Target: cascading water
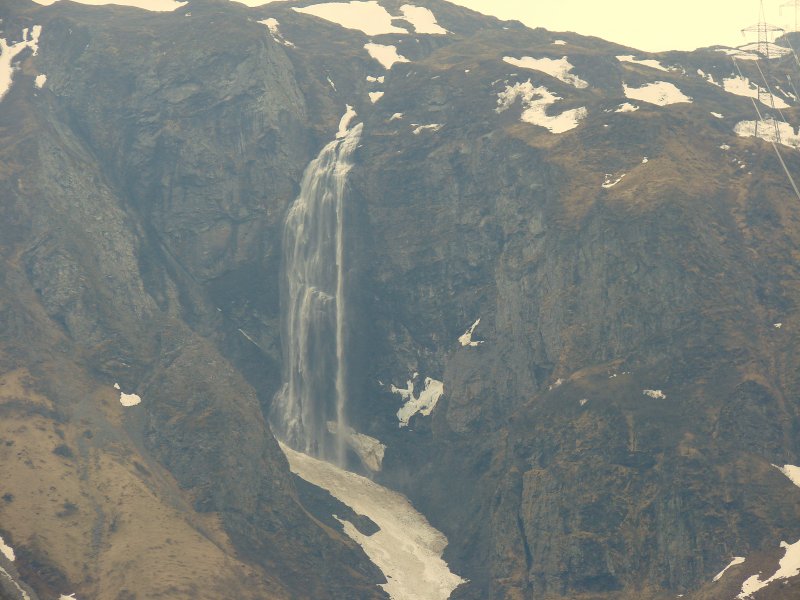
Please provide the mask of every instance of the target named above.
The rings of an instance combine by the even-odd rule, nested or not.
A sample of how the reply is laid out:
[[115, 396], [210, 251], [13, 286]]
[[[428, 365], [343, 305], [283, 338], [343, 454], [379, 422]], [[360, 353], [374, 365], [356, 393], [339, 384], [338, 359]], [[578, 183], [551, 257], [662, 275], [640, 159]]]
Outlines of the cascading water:
[[283, 386], [274, 399], [271, 415], [271, 424], [276, 436], [297, 450], [343, 465], [345, 460], [346, 402], [345, 318], [344, 245], [343, 235], [345, 187], [347, 175], [352, 167], [351, 158], [360, 138], [362, 124], [348, 126], [357, 113], [348, 105], [335, 140], [326, 145], [305, 170], [299, 194], [289, 211], [284, 224], [282, 306]]

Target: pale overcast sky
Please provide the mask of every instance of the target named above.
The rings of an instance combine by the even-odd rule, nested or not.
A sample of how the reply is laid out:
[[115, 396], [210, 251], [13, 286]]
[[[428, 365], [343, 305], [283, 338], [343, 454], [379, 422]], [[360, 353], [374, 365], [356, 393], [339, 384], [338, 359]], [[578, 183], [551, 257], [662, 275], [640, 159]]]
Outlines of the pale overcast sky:
[[[555, 31], [573, 31], [583, 34], [596, 36], [644, 50], [655, 51], [674, 49], [686, 50], [717, 44], [736, 46], [756, 39], [752, 36], [744, 38], [740, 30], [759, 21], [759, 0], [666, 0], [659, 2], [647, 2], [643, 0], [451, 0], [458, 4], [504, 19], [516, 19], [532, 27], [540, 26]], [[791, 6], [781, 9], [781, 5], [794, 3], [787, 0], [764, 0], [766, 18], [769, 23], [791, 30], [795, 29], [795, 10]], [[158, 10], [172, 10], [175, 6], [174, 0], [77, 0], [89, 4], [114, 3], [136, 5]], [[262, 0], [239, 0], [251, 6], [268, 3]], [[34, 0], [42, 4], [49, 4], [56, 0]]]
[[[540, 26], [555, 31], [573, 31], [587, 35], [592, 35], [645, 50], [656, 51], [672, 49], [690, 49], [717, 44], [736, 46], [758, 38], [752, 36], [744, 38], [740, 30], [759, 21], [759, 0], [675, 0], [649, 2], [635, 0], [450, 0], [456, 3], [504, 19], [516, 19], [532, 27]], [[780, 8], [788, 0], [763, 0], [767, 22], [794, 31], [795, 12], [793, 7]]]

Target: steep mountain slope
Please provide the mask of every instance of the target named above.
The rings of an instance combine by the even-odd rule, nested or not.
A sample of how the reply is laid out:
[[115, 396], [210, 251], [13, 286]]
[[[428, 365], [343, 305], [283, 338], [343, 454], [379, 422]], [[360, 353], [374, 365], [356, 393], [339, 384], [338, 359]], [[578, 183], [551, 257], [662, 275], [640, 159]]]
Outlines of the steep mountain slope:
[[[250, 8], [228, 1], [197, 0], [168, 13], [60, 2], [48, 7], [15, 0], [0, 7], [3, 40], [23, 44], [10, 87], [0, 101], [0, 428], [0, 535], [17, 552], [13, 565], [0, 556], [0, 566], [43, 598], [76, 592], [78, 598], [378, 598], [386, 581], [315, 492], [294, 480], [265, 419], [281, 381], [281, 243], [283, 222], [307, 165], [333, 137], [348, 104], [364, 127], [348, 180], [345, 240], [347, 291], [348, 423], [386, 445], [382, 471], [351, 452], [349, 466], [406, 495], [450, 543], [444, 557], [466, 582], [453, 598], [731, 598], [753, 574], [773, 575], [782, 556], [779, 544], [800, 539], [800, 490], [777, 467], [798, 464], [798, 261], [800, 207], [769, 143], [747, 135], [753, 90], [726, 53], [711, 49], [651, 56], [600, 40], [504, 23], [439, 1], [334, 4], [302, 0]], [[792, 124], [800, 119], [784, 77], [796, 68], [789, 56], [771, 62], [777, 101]], [[339, 24], [354, 6], [379, 16], [369, 32]], [[792, 575], [753, 593], [767, 600], [797, 585]], [[790, 172], [800, 172], [796, 149], [780, 146]], [[756, 64], [739, 55], [743, 76], [759, 82]], [[114, 383], [142, 403], [123, 407]], [[712, 582], [735, 555], [746, 559]]]

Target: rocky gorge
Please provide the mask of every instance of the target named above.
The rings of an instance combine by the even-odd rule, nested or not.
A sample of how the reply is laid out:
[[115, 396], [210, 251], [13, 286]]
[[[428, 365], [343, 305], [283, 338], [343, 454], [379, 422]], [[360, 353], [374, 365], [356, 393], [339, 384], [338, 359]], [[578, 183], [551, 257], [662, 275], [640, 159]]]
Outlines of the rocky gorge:
[[[385, 576], [333, 515], [358, 522], [337, 499], [293, 475], [268, 422], [285, 378], [281, 299], [284, 223], [309, 165], [335, 137], [349, 105], [361, 130], [345, 187], [342, 279], [346, 283], [347, 427], [383, 445], [380, 462], [348, 449], [345, 466], [405, 495], [448, 542], [443, 558], [464, 581], [452, 594], [453, 599], [733, 599], [759, 571], [767, 579], [800, 536], [800, 492], [788, 469], [800, 461], [798, 375], [800, 206], [768, 140], [742, 134], [753, 115], [755, 63], [715, 48], [650, 55], [606, 41], [499, 21], [438, 0], [360, 2], [391, 17], [375, 32], [342, 26], [310, 0], [293, 0], [252, 8], [225, 0], [196, 0], [159, 14], [129, 7], [9, 0], [0, 7], [2, 49], [17, 48], [12, 80], [0, 101], [0, 534], [16, 557], [0, 556], [0, 597], [147, 598], [387, 598]], [[754, 600], [794, 597], [799, 578], [791, 574], [752, 593]], [[800, 124], [796, 97], [775, 88], [788, 121]], [[797, 68], [789, 55], [772, 61], [773, 85]], [[790, 172], [800, 172], [797, 150], [788, 136], [779, 147]], [[141, 397], [136, 406], [120, 406], [119, 391]], [[712, 580], [735, 556], [747, 559]]]

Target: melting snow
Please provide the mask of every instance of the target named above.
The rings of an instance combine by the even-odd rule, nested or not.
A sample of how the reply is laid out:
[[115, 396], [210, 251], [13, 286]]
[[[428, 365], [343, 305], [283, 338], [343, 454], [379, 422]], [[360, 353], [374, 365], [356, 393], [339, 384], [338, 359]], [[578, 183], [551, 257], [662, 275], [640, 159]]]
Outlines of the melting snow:
[[407, 4], [400, 7], [404, 19], [410, 23], [418, 34], [446, 34], [450, 32], [438, 25], [436, 18], [432, 11], [426, 8]]
[[649, 67], [650, 68], [667, 72], [670, 70], [665, 67], [659, 62], [655, 60], [651, 59], [646, 59], [642, 60], [638, 59], [635, 59], [633, 55], [620, 55], [615, 57], [621, 62], [625, 62]]
[[381, 76], [377, 77], [373, 76], [366, 76], [366, 81], [372, 83], [384, 83], [385, 81], [385, 76]]
[[552, 42], [555, 45], [566, 45], [567, 43], [566, 41], [562, 40], [559, 39]]
[[337, 24], [345, 28], [358, 30], [368, 35], [390, 34], [394, 33], [405, 34], [410, 33], [405, 29], [392, 25], [393, 18], [390, 13], [375, 0], [365, 1], [354, 0], [350, 2], [336, 2], [299, 7], [292, 7], [295, 11], [315, 16]]
[[[748, 79], [738, 76], [735, 76], [723, 79], [723, 89], [727, 92], [735, 95], [757, 99], [759, 95], [759, 87]], [[773, 95], [772, 97], [775, 104], [775, 108], [782, 109], [791, 107], [778, 96]], [[771, 107], [768, 103], [763, 102], [761, 103]]]
[[368, 94], [370, 99], [373, 104], [377, 102], [379, 99], [383, 97], [384, 93], [383, 91], [378, 91], [374, 92], [369, 92]]
[[574, 67], [565, 56], [560, 59], [543, 58], [538, 59], [528, 56], [524, 56], [518, 59], [510, 56], [504, 56], [503, 59], [506, 63], [522, 68], [535, 70], [543, 72], [568, 84], [580, 89], [587, 88], [589, 84], [570, 72]]
[[400, 119], [404, 118], [403, 117], [403, 113], [401, 113], [397, 112], [399, 113], [394, 113], [390, 118], [389, 120], [392, 121]]
[[724, 117], [724, 115], [715, 112], [711, 112], [710, 114], [715, 117], [719, 119], [723, 119]]
[[35, 80], [35, 84], [36, 88], [40, 89], [43, 88], [43, 87], [46, 82], [47, 77], [46, 74], [40, 74], [36, 76]]
[[782, 323], [778, 322], [779, 323], [774, 323], [773, 326], [774, 328], [779, 329], [782, 327]]
[[634, 112], [640, 109], [638, 106], [625, 102], [627, 103], [620, 104], [618, 108], [613, 112], [620, 113]]
[[642, 158], [642, 164], [645, 164], [649, 162], [648, 156], [647, 158], [646, 156]]
[[33, 52], [34, 57], [38, 52], [38, 42], [42, 27], [36, 24], [30, 31], [27, 27], [23, 29], [22, 40], [13, 44], [9, 45], [6, 39], [0, 37], [0, 101], [5, 96], [12, 84], [13, 73], [15, 69], [13, 65], [14, 59], [26, 48], [30, 48]]
[[135, 394], [127, 394], [121, 391], [120, 385], [115, 382], [114, 387], [115, 389], [120, 391], [120, 395], [119, 400], [123, 407], [130, 407], [135, 406], [141, 403], [141, 397]]
[[75, 593], [70, 593], [72, 594], [66, 595], [62, 594], [59, 596], [59, 600], [76, 600], [75, 597]]
[[482, 341], [473, 341], [472, 338], [473, 332], [480, 322], [480, 317], [471, 325], [467, 331], [458, 338], [458, 340], [462, 346], [467, 347], [465, 346], [476, 347], [484, 342]]
[[500, 113], [511, 107], [519, 97], [524, 109], [521, 115], [521, 121], [547, 128], [552, 133], [562, 133], [577, 127], [581, 119], [586, 118], [587, 112], [585, 107], [567, 110], [556, 116], [547, 115], [547, 108], [561, 98], [552, 93], [543, 86], [534, 87], [529, 80], [524, 83], [516, 83], [512, 86], [507, 86], [505, 90], [498, 94], [496, 113]]
[[779, 470], [794, 484], [800, 488], [800, 467], [792, 465], [785, 465], [782, 467], [775, 465], [771, 465]]
[[651, 398], [658, 399], [666, 399], [666, 395], [660, 390], [644, 389], [643, 394]]
[[[377, 472], [381, 470], [383, 457], [385, 452], [386, 446], [377, 439], [367, 435], [356, 432], [352, 427], [345, 427], [344, 436], [345, 443], [357, 454], [362, 462], [370, 471]], [[338, 423], [333, 421], [327, 421], [327, 427], [328, 431], [333, 434], [338, 434], [340, 427]]]
[[371, 42], [364, 45], [364, 47], [373, 59], [379, 62], [384, 68], [389, 69], [397, 62], [410, 62], [407, 58], [397, 53], [397, 48], [393, 45], [385, 45], [373, 43]]
[[4, 555], [11, 562], [15, 561], [15, 554], [13, 548], [6, 544], [0, 535], [0, 553]]
[[604, 182], [601, 187], [607, 189], [612, 187], [619, 183], [626, 175], [625, 172], [615, 179], [612, 179], [613, 175], [611, 174], [605, 174], [605, 178]]
[[780, 143], [786, 146], [796, 148], [800, 147], [800, 137], [793, 126], [782, 121], [777, 121], [769, 119], [758, 122], [758, 130], [756, 136], [756, 121], [742, 121], [736, 124], [733, 131], [740, 137], [758, 137], [770, 142], [777, 142], [775, 131], [776, 125], [780, 135]]
[[416, 124], [411, 124], [416, 128], [411, 132], [415, 135], [418, 135], [424, 131], [428, 131], [435, 132], [439, 131], [443, 126], [440, 124], [434, 124], [422, 125], [416, 126]]
[[296, 46], [293, 43], [286, 40], [285, 39], [280, 32], [279, 27], [279, 22], [274, 18], [268, 18], [263, 20], [258, 21], [258, 23], [265, 25], [268, 29], [273, 39], [278, 42], [288, 47], [292, 47]]
[[579, 401], [579, 403], [581, 407], [585, 406], [588, 402], [589, 400], [584, 398]]
[[720, 144], [720, 149], [722, 149], [724, 151], [730, 150], [730, 146], [726, 144], [722, 144], [721, 146]]
[[346, 534], [359, 544], [370, 559], [386, 575], [387, 583], [380, 585], [393, 600], [446, 600], [457, 586], [465, 581], [451, 571], [441, 556], [448, 542], [445, 536], [430, 525], [423, 515], [416, 511], [406, 497], [379, 485], [366, 478], [343, 470], [330, 464], [307, 456], [282, 445], [292, 471], [310, 483], [327, 490], [330, 494], [353, 509], [356, 513], [367, 516], [381, 529], [370, 536], [361, 533], [348, 521], [341, 519]]
[[402, 389], [392, 385], [390, 389], [392, 393], [400, 395], [404, 399], [405, 403], [397, 412], [397, 416], [399, 420], [399, 427], [407, 427], [410, 419], [414, 414], [419, 413], [425, 416], [429, 416], [443, 393], [443, 382], [426, 377], [424, 381], [424, 387], [417, 398], [414, 395], [414, 384], [417, 374], [415, 373], [407, 382], [407, 389]]
[[677, 103], [692, 102], [692, 98], [685, 95], [673, 84], [668, 82], [659, 81], [647, 84], [638, 88], [629, 87], [623, 83], [623, 87], [625, 96], [632, 99], [639, 100], [661, 106]]
[[744, 600], [747, 598], [751, 598], [754, 593], [764, 588], [774, 581], [781, 579], [787, 579], [800, 574], [800, 540], [792, 545], [782, 541], [780, 546], [785, 549], [785, 554], [779, 563], [779, 567], [776, 573], [769, 578], [762, 581], [760, 578], [760, 573], [752, 576], [743, 582], [742, 587], [737, 599]]
[[714, 577], [712, 581], [715, 582], [721, 579], [727, 570], [734, 566], [741, 564], [745, 562], [745, 557], [734, 557], [730, 563], [720, 572]]

